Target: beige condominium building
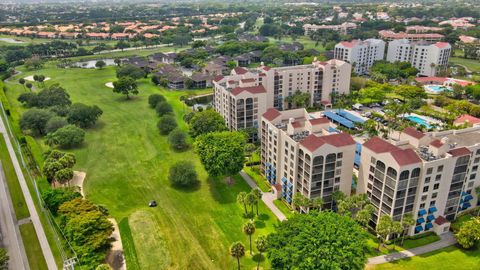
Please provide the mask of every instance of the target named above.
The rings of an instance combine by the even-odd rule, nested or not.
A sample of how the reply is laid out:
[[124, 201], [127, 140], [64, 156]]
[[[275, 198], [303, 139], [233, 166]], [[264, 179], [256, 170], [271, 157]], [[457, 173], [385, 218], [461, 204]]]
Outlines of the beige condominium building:
[[445, 42], [428, 43], [424, 42], [412, 42], [405, 39], [401, 39], [388, 42], [387, 61], [392, 62], [399, 61], [411, 63], [413, 67], [417, 68], [419, 71], [418, 75], [425, 76], [436, 76], [438, 70], [447, 67], [452, 48], [450, 44]]
[[261, 141], [261, 169], [262, 173], [273, 187], [278, 197], [282, 197], [287, 203], [292, 203], [294, 194], [299, 193], [310, 199], [321, 197], [324, 201], [324, 208], [332, 208], [332, 193], [338, 190], [350, 195], [351, 189], [353, 168], [356, 143], [348, 133], [339, 133], [332, 128], [332, 124], [321, 112], [309, 113], [304, 108], [284, 111], [280, 111], [274, 108], [269, 108], [261, 117], [260, 137]]
[[480, 165], [480, 127], [472, 127], [467, 129], [428, 133], [424, 134], [412, 128], [407, 128], [394, 139], [387, 141], [376, 137], [372, 138], [363, 144], [357, 192], [366, 193], [377, 210], [371, 220], [374, 227], [381, 215], [390, 215], [395, 220], [400, 221], [403, 215], [411, 212], [417, 223], [409, 229], [409, 235], [417, 234], [432, 230], [439, 234], [448, 231], [450, 223], [458, 213], [475, 206], [477, 200], [474, 189], [480, 185], [480, 174], [478, 169]]
[[334, 58], [348, 62], [352, 65], [356, 74], [363, 75], [368, 74], [370, 68], [375, 61], [383, 60], [385, 51], [385, 41], [378, 39], [368, 39], [364, 41], [358, 40], [347, 41], [343, 41], [337, 44], [334, 49]]
[[285, 97], [291, 96], [298, 91], [310, 94], [310, 105], [319, 104], [330, 104], [332, 93], [348, 93], [351, 73], [351, 64], [338, 60], [330, 60], [325, 62], [315, 61], [312, 64], [272, 68], [262, 66], [252, 69], [248, 69], [240, 67], [234, 68], [229, 76], [218, 76], [213, 80], [214, 88], [214, 108], [225, 120], [228, 127], [232, 130], [236, 130], [246, 128], [257, 127], [261, 116], [268, 108], [274, 108], [281, 110], [288, 108], [289, 104], [285, 101]]

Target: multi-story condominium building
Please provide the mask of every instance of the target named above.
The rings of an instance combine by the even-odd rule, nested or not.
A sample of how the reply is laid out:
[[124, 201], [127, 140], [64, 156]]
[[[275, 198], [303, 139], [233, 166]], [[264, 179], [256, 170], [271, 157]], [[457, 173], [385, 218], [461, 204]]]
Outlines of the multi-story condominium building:
[[289, 203], [291, 204], [294, 194], [299, 193], [310, 199], [321, 197], [324, 201], [326, 209], [332, 206], [332, 193], [339, 190], [346, 194], [350, 194], [352, 181], [352, 176], [356, 143], [348, 133], [340, 133], [333, 128], [331, 122], [319, 112], [309, 113], [304, 109], [298, 109], [283, 111], [279, 111], [274, 108], [270, 108], [262, 115], [260, 132], [261, 142], [261, 170], [273, 187], [275, 191]]
[[432, 230], [439, 234], [447, 231], [451, 220], [460, 212], [473, 207], [476, 196], [474, 190], [480, 183], [480, 126], [461, 130], [454, 130], [424, 134], [412, 128], [407, 128], [394, 140], [388, 141], [375, 137], [363, 144], [359, 174], [358, 193], [366, 193], [377, 210], [374, 214], [371, 221], [374, 226], [382, 215], [389, 215], [398, 221], [407, 213], [411, 213], [417, 221], [416, 225], [411, 227], [408, 232], [411, 235]]
[[444, 42], [429, 43], [421, 42], [411, 42], [405, 39], [390, 41], [388, 45], [387, 57], [385, 58], [390, 62], [401, 61], [410, 62], [413, 66], [419, 70], [419, 75], [426, 76], [435, 76], [438, 70], [447, 66], [451, 51], [451, 44]]
[[334, 49], [334, 58], [345, 61], [350, 63], [354, 68], [355, 73], [362, 75], [367, 74], [370, 68], [374, 62], [379, 60], [383, 60], [384, 56], [385, 48], [385, 43], [383, 40], [375, 39], [368, 39], [364, 41], [359, 40], [347, 41], [343, 41], [337, 44]]
[[345, 22], [339, 25], [324, 25], [304, 24], [303, 27], [305, 35], [309, 35], [319, 30], [331, 30], [346, 34], [349, 30], [358, 28], [356, 27], [358, 26], [354, 23]]
[[379, 31], [379, 36], [383, 39], [389, 41], [400, 39], [406, 39], [410, 41], [419, 41], [434, 42], [441, 41], [444, 37], [444, 35], [436, 33], [408, 33], [402, 32], [396, 33], [392, 31], [388, 30], [381, 30], [383, 31]]
[[232, 70], [231, 75], [217, 77], [213, 80], [214, 88], [214, 107], [224, 118], [228, 127], [232, 130], [254, 127], [259, 127], [258, 123], [262, 114], [269, 108], [274, 108], [282, 110], [290, 105], [284, 99], [298, 91], [310, 94], [310, 105], [330, 103], [332, 94], [336, 93], [340, 94], [349, 92], [351, 65], [343, 61], [337, 60], [330, 60], [326, 62], [314, 61], [312, 64], [286, 67], [270, 68], [263, 65], [255, 69], [247, 69], [239, 67]]
[[440, 27], [434, 27], [417, 25], [413, 25], [411, 26], [406, 26], [406, 32], [408, 33], [412, 32], [416, 33], [435, 32], [440, 32], [444, 30], [444, 28]]

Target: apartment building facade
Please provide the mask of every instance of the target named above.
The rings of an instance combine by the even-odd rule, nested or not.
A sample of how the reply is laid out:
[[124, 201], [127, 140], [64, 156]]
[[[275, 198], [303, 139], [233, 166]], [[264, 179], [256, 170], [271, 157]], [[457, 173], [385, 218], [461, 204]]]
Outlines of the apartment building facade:
[[385, 43], [383, 40], [375, 39], [368, 39], [364, 41], [359, 40], [347, 41], [343, 41], [337, 44], [334, 49], [334, 58], [345, 61], [352, 64], [355, 73], [361, 75], [368, 74], [370, 68], [375, 61], [383, 60], [385, 51]]
[[452, 49], [451, 44], [444, 42], [429, 43], [423, 42], [411, 42], [405, 39], [401, 39], [388, 42], [388, 47], [386, 60], [390, 62], [400, 61], [409, 62], [420, 71], [418, 75], [425, 76], [436, 76], [437, 72], [442, 69], [447, 67], [448, 62]]
[[444, 37], [444, 35], [436, 33], [410, 33], [400, 32], [396, 33], [390, 30], [382, 30], [378, 32], [380, 37], [381, 38], [385, 40], [390, 41], [401, 39], [406, 39], [413, 42], [416, 41], [434, 42], [438, 42], [442, 40]]
[[418, 234], [434, 230], [438, 235], [449, 230], [449, 222], [456, 218], [457, 214], [474, 206], [476, 201], [474, 189], [480, 185], [480, 172], [478, 168], [480, 164], [480, 127], [466, 129], [424, 134], [412, 128], [405, 129], [400, 135], [398, 140], [388, 141], [375, 137], [369, 140], [363, 145], [357, 192], [367, 194], [376, 209], [370, 224], [374, 227], [381, 215], [388, 215], [399, 222], [405, 214], [412, 213], [417, 223], [408, 230], [409, 235]]
[[[231, 131], [246, 128], [258, 127], [261, 115], [269, 108], [275, 108], [282, 111], [290, 105], [285, 101], [285, 97], [291, 96], [298, 91], [310, 94], [310, 105], [331, 103], [332, 92], [340, 94], [349, 92], [351, 65], [346, 62], [338, 60], [330, 60], [326, 62], [315, 61], [312, 64], [286, 67], [270, 68], [263, 65], [254, 69], [249, 69], [238, 67], [232, 70], [230, 76], [218, 76], [213, 80], [214, 90], [214, 109], [222, 115]], [[239, 109], [244, 105], [244, 110]]]
[[262, 173], [280, 196], [288, 203], [292, 203], [294, 195], [298, 193], [310, 199], [322, 198], [327, 209], [332, 207], [332, 193], [339, 190], [346, 194], [350, 194], [351, 190], [352, 176], [356, 143], [348, 133], [339, 133], [333, 130], [331, 122], [319, 112], [315, 113], [309, 113], [304, 109], [299, 109], [280, 111], [274, 108], [270, 108], [262, 115], [260, 131], [261, 145], [261, 169]]

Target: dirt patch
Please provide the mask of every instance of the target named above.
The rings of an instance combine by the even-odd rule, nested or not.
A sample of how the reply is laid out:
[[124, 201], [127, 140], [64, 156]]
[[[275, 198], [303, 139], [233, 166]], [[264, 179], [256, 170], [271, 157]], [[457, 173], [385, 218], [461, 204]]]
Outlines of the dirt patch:
[[79, 187], [79, 191], [84, 198], [85, 196], [83, 188], [83, 183], [85, 179], [86, 175], [86, 173], [81, 171], [74, 171], [74, 176], [70, 182], [70, 185]]
[[112, 248], [111, 249], [108, 253], [106, 258], [106, 262], [115, 270], [126, 270], [125, 258], [124, 258], [122, 241], [121, 240], [120, 233], [117, 222], [114, 218], [109, 218], [109, 221], [111, 221], [114, 227], [114, 230], [111, 236], [114, 240], [111, 244], [112, 244]]

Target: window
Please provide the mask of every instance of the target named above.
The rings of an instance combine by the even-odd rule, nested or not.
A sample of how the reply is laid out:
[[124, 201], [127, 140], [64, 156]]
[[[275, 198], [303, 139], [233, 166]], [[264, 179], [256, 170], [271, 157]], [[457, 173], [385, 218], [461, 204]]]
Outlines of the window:
[[425, 186], [423, 189], [423, 192], [428, 192], [429, 188], [429, 186]]
[[433, 192], [431, 198], [434, 199], [437, 197], [438, 193], [436, 191], [434, 194]]
[[431, 174], [433, 172], [433, 168], [428, 168], [427, 171], [427, 175]]
[[431, 178], [432, 177], [426, 177], [425, 180], [425, 184], [428, 184], [430, 182]]
[[427, 195], [424, 195], [421, 197], [421, 201], [423, 201], [427, 200], [428, 195], [427, 197]]
[[440, 181], [441, 177], [441, 174], [437, 174], [439, 175], [436, 175], [435, 180], [436, 181]]
[[[438, 183], [434, 184], [434, 185], [433, 189], [436, 190], [439, 188], [439, 183]], [[427, 189], [427, 191], [428, 191], [428, 190]]]
[[423, 204], [420, 204], [419, 208], [422, 209], [426, 208], [425, 207], [425, 203], [421, 203]]
[[435, 202], [434, 200], [430, 202], [430, 207], [434, 206], [436, 202], [436, 200]]
[[472, 180], [470, 179], [475, 179], [476, 175], [477, 174], [471, 174], [469, 179]]
[[437, 172], [442, 172], [444, 167], [445, 166], [441, 165], [439, 167], [438, 165]]

